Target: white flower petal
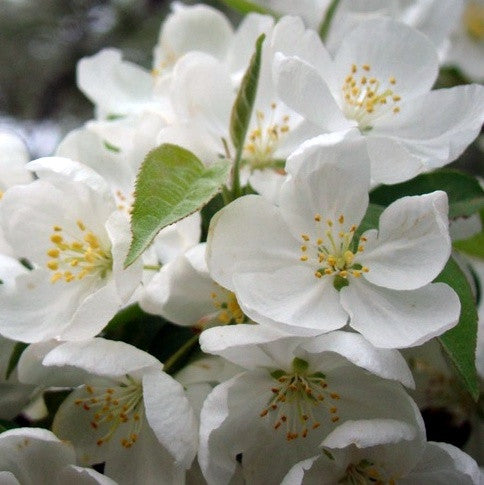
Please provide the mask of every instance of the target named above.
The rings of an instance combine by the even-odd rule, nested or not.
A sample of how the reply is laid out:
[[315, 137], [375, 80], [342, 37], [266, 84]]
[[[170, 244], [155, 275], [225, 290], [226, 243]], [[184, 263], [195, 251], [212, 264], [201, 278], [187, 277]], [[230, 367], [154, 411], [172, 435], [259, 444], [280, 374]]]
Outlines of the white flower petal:
[[434, 46], [426, 36], [406, 25], [389, 19], [376, 18], [360, 23], [358, 27], [345, 38], [335, 58], [335, 64], [341, 83], [350, 72], [354, 63], [360, 70], [363, 65], [370, 65], [368, 76], [375, 77], [384, 85], [390, 86], [388, 80], [393, 76], [396, 80], [395, 86], [391, 88], [405, 101], [418, 95], [426, 93], [430, 90], [438, 74], [438, 57]]
[[71, 445], [61, 441], [50, 431], [38, 428], [18, 428], [3, 432], [0, 436], [0, 470], [11, 472], [22, 485], [29, 485], [46, 484], [54, 482], [57, 474], [64, 466], [75, 463], [75, 454]]
[[278, 95], [283, 102], [307, 120], [319, 126], [323, 132], [329, 132], [348, 129], [356, 123], [347, 120], [338, 106], [329, 87], [313, 66], [296, 57], [286, 57], [279, 53], [276, 57], [274, 72]]
[[350, 316], [350, 325], [359, 332], [375, 346], [386, 348], [401, 348], [415, 346], [443, 333], [454, 326], [458, 322], [460, 311], [460, 301], [453, 289], [443, 283], [430, 284], [416, 290], [397, 291], [375, 286], [367, 282], [354, 279], [349, 285], [341, 290], [341, 303]]
[[378, 234], [373, 229], [362, 235], [368, 239], [364, 244], [364, 251], [357, 256], [357, 261], [369, 268], [369, 272], [364, 273], [364, 277], [371, 283], [393, 289], [406, 290], [411, 290], [419, 288], [431, 282], [442, 270], [450, 256], [451, 248], [451, 243], [448, 231], [448, 205], [447, 194], [441, 190], [420, 196], [402, 197], [386, 208], [380, 218]]
[[84, 58], [79, 61], [77, 68], [77, 82], [80, 89], [93, 103], [97, 105], [104, 115], [122, 115], [137, 111], [150, 103], [153, 81], [149, 73], [134, 64], [122, 60], [121, 51], [114, 49], [104, 49], [93, 56]]
[[445, 485], [451, 483], [457, 483], [460, 485], [480, 485], [482, 482], [482, 473], [473, 459], [459, 449], [447, 443], [441, 443], [429, 442], [421, 458], [420, 462], [412, 472], [402, 480], [402, 484], [409, 485], [419, 485], [423, 483], [431, 483], [437, 485]]
[[121, 341], [111, 341], [100, 338], [96, 338], [80, 342], [67, 342], [55, 348], [44, 358], [43, 365], [48, 366], [70, 366], [77, 367], [93, 374], [101, 376], [112, 377], [120, 376], [140, 370], [146, 367], [155, 367], [161, 369], [162, 366], [160, 362], [149, 354]]
[[[412, 374], [402, 355], [398, 351], [391, 349], [380, 349], [373, 346], [360, 335], [350, 332], [338, 331], [312, 338], [308, 341], [301, 344], [301, 348], [312, 354], [320, 354], [324, 352], [336, 352], [343, 356], [355, 365], [383, 378], [397, 380], [408, 387], [414, 388], [415, 384]], [[321, 366], [324, 363], [325, 355], [320, 356]], [[318, 358], [314, 355], [313, 358], [317, 362]]]
[[197, 422], [193, 411], [184, 393], [182, 385], [163, 372], [151, 372], [143, 375], [143, 396], [147, 420], [158, 440], [170, 453], [176, 459], [176, 464], [188, 470], [196, 454], [198, 441], [197, 432]]
[[373, 135], [367, 137], [367, 148], [369, 156], [371, 160], [371, 169], [372, 179], [376, 183], [393, 184], [405, 181], [410, 179], [427, 170], [426, 169], [425, 161], [418, 155], [412, 152], [412, 147], [408, 146], [398, 139], [382, 136]]
[[[349, 231], [351, 226], [359, 224], [365, 213], [368, 205], [368, 192], [370, 185], [370, 163], [366, 152], [364, 138], [344, 139], [333, 144], [324, 135], [305, 144], [288, 159], [288, 170], [292, 177], [281, 187], [280, 198], [281, 213], [296, 238], [300, 241], [301, 234], [308, 234], [313, 242], [324, 234], [327, 219], [336, 224], [340, 216], [344, 215], [344, 221], [338, 230]], [[323, 229], [313, 221], [317, 213], [322, 219]]]
[[272, 328], [259, 325], [234, 325], [228, 326], [215, 327], [205, 330], [200, 337], [200, 343], [201, 347], [204, 352], [221, 356], [231, 362], [249, 369], [254, 369], [257, 367], [269, 367], [274, 366], [275, 361], [260, 345], [274, 342], [278, 340], [286, 338], [288, 335]]
[[58, 485], [97, 485], [95, 484], [104, 485], [117, 485], [115, 481], [104, 475], [90, 468], [85, 468], [73, 465], [69, 465], [59, 472], [57, 476], [57, 481]]
[[[181, 325], [194, 326], [201, 318], [218, 310], [210, 296], [216, 286], [213, 280], [209, 277], [207, 268], [204, 274], [200, 272], [193, 266], [188, 252], [163, 267], [146, 286], [139, 303], [142, 309], [147, 312], [160, 315], [172, 322]], [[205, 245], [200, 245], [192, 249], [202, 249], [204, 255]]]
[[[476, 84], [431, 91], [407, 102], [403, 98], [398, 115], [394, 116], [390, 113], [369, 135], [392, 137], [414, 156], [421, 160], [427, 170], [442, 166], [456, 159], [479, 134], [484, 118], [484, 87]], [[425, 123], [418, 122], [425, 119]]]
[[337, 290], [333, 286], [332, 278], [326, 278], [317, 279], [314, 275], [314, 271], [309, 267], [291, 265], [272, 272], [246, 273], [234, 275], [235, 292], [242, 310], [255, 321], [262, 324], [272, 325], [284, 331], [302, 335], [315, 335], [328, 332], [343, 327], [347, 321], [347, 314], [341, 306]]
[[186, 53], [192, 51], [198, 51], [210, 54], [222, 60], [225, 56], [233, 34], [233, 30], [229, 21], [221, 12], [207, 5], [201, 5], [186, 6], [180, 3], [174, 3], [174, 12], [168, 15], [161, 28], [158, 45], [155, 47], [153, 68], [160, 69], [162, 75], [164, 69]]
[[260, 196], [251, 195], [239, 198], [216, 214], [212, 219], [207, 244], [207, 262], [212, 278], [224, 287], [233, 290], [232, 276], [238, 272], [261, 272], [274, 271], [296, 260], [299, 254], [299, 242], [292, 237], [286, 225], [282, 222], [278, 208]]

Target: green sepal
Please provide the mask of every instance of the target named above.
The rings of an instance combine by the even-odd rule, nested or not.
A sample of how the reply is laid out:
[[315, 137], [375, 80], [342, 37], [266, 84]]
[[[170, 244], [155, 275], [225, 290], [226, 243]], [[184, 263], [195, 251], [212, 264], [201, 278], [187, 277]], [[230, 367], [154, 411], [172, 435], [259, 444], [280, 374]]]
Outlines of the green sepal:
[[475, 364], [475, 358], [477, 339], [477, 328], [478, 318], [475, 300], [469, 283], [465, 275], [455, 260], [451, 257], [444, 269], [435, 280], [435, 282], [442, 282], [452, 287], [459, 297], [461, 305], [461, 311], [458, 324], [453, 328], [441, 335], [438, 339], [446, 353], [457, 370], [466, 388], [474, 399], [477, 400], [479, 396], [479, 386]]

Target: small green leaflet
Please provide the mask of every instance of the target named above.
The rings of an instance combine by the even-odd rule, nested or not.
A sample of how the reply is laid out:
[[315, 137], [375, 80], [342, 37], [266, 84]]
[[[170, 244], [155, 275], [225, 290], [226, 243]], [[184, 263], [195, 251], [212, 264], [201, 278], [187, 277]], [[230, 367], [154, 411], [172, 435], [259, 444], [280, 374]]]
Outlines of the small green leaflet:
[[263, 34], [257, 39], [255, 52], [251, 60], [248, 68], [242, 80], [241, 85], [231, 112], [230, 129], [230, 134], [233, 144], [237, 151], [237, 159], [240, 159], [252, 113], [253, 105], [255, 101], [261, 62], [261, 54], [262, 44], [266, 35]]
[[469, 216], [476, 212], [484, 209], [484, 191], [480, 186], [478, 181], [472, 176], [456, 170], [448, 169], [441, 169], [430, 173], [422, 174], [409, 181], [398, 184], [387, 186], [383, 185], [376, 188], [370, 193], [370, 202], [385, 206], [402, 197], [407, 196], [426, 194], [438, 190], [443, 190], [448, 194], [449, 200], [449, 218], [454, 218], [464, 216]]
[[458, 295], [461, 303], [461, 312], [458, 324], [438, 338], [444, 350], [448, 355], [455, 366], [463, 381], [467, 389], [477, 402], [479, 395], [479, 387], [475, 364], [475, 357], [477, 337], [477, 323], [478, 319], [475, 301], [467, 278], [453, 258], [451, 258], [441, 273], [435, 280], [435, 282], [442, 282], [451, 286]]
[[231, 165], [228, 160], [221, 160], [207, 167], [191, 152], [181, 147], [170, 144], [164, 144], [148, 153], [141, 167], [136, 180], [135, 197], [131, 219], [132, 241], [130, 249], [125, 262], [125, 268], [133, 263], [149, 245], [161, 229], [182, 219], [202, 208], [206, 204], [216, 195], [229, 176]]
[[247, 14], [253, 12], [266, 15], [270, 15], [277, 19], [279, 16], [277, 13], [265, 7], [259, 5], [251, 1], [247, 0], [219, 0], [224, 4], [229, 7], [237, 11], [242, 14]]

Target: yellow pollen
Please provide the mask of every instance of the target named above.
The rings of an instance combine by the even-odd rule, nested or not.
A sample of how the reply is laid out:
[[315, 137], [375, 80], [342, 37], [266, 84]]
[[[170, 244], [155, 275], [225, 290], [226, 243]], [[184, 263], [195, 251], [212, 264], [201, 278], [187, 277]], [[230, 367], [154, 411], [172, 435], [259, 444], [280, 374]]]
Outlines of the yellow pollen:
[[61, 235], [57, 234], [53, 234], [50, 238], [51, 241], [56, 244], [62, 243], [63, 239]]
[[48, 261], [47, 263], [47, 267], [52, 270], [57, 270], [59, 266], [57, 261]]
[[[394, 108], [398, 107], [394, 105], [402, 99], [390, 87], [397, 83], [394, 77], [390, 77], [388, 81], [382, 82], [377, 78], [373, 76], [369, 78], [365, 75], [359, 77], [355, 76], [356, 70], [351, 67], [351, 74], [345, 78], [342, 88], [342, 94], [345, 101], [344, 112], [347, 118], [357, 121], [361, 131], [366, 131], [372, 128], [375, 117], [386, 112], [389, 108], [384, 107], [389, 100], [393, 105], [391, 108], [394, 115], [400, 111]], [[371, 67], [367, 64], [362, 64], [362, 70], [368, 72]]]
[[315, 224], [315, 231], [324, 234], [311, 242], [308, 234], [302, 234], [301, 236], [304, 242], [300, 247], [299, 260], [313, 267], [313, 273], [315, 278], [320, 279], [326, 276], [340, 277], [347, 281], [337, 280], [334, 281], [335, 288], [339, 290], [342, 286], [346, 286], [349, 282], [348, 277], [361, 277], [362, 273], [368, 272], [369, 268], [362, 266], [358, 261], [358, 254], [364, 251], [364, 243], [367, 238], [360, 238], [360, 243], [355, 250], [352, 249], [354, 244], [353, 239], [356, 229], [356, 225], [352, 225], [349, 230], [344, 231], [342, 226], [345, 222], [345, 217], [342, 213], [336, 218], [339, 224], [338, 229], [333, 228], [334, 224], [332, 219], [324, 219], [319, 213], [314, 218], [315, 222], [319, 223], [319, 220], [325, 220], [327, 225], [324, 229], [318, 224]]
[[484, 38], [484, 6], [480, 5], [476, 0], [468, 2], [463, 15], [463, 22], [469, 36], [473, 39], [477, 41], [482, 41]]
[[291, 441], [299, 437], [305, 438], [311, 429], [314, 430], [320, 427], [320, 422], [315, 415], [325, 411], [332, 422], [335, 418], [339, 419], [337, 407], [325, 403], [324, 395], [330, 396], [337, 394], [327, 392], [328, 385], [324, 374], [320, 372], [311, 373], [308, 369], [308, 363], [301, 359], [295, 358], [293, 362], [293, 371], [285, 372], [281, 370], [276, 371], [270, 374], [278, 384], [270, 389], [271, 396], [266, 406], [259, 414], [262, 419], [269, 415], [273, 418], [272, 427], [275, 431], [284, 426], [284, 434], [287, 440]]
[[245, 152], [244, 161], [249, 165], [252, 170], [259, 169], [274, 168], [274, 154], [278, 147], [281, 138], [290, 131], [289, 120], [289, 116], [285, 115], [278, 121], [275, 120], [277, 104], [272, 102], [269, 109], [271, 109], [269, 119], [265, 122], [266, 116], [262, 111], [257, 110], [255, 118], [256, 122], [255, 128], [250, 131], [247, 136], [248, 143], [244, 147]]
[[[110, 252], [103, 249], [97, 236], [91, 232], [86, 232], [86, 225], [81, 221], [77, 221], [76, 225], [83, 235], [73, 241], [68, 242], [65, 237], [61, 234], [62, 230], [61, 226], [54, 226], [54, 233], [50, 235], [50, 240], [56, 246], [47, 250], [47, 255], [56, 260], [48, 260], [46, 263], [47, 268], [55, 272], [50, 279], [51, 283], [55, 283], [62, 280], [67, 283], [77, 280], [81, 280], [89, 274], [96, 274], [103, 278], [112, 267], [112, 257]], [[77, 273], [72, 272], [73, 268], [77, 268]]]

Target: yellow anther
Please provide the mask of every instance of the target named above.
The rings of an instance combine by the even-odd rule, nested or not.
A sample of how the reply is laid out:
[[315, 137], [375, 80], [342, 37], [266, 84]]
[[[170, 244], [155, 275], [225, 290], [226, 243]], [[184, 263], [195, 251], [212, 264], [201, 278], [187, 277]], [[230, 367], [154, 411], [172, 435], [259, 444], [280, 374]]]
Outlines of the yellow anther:
[[363, 266], [361, 270], [366, 273], [370, 272], [369, 271], [369, 268], [365, 266]]
[[84, 240], [88, 243], [91, 248], [95, 249], [99, 248], [99, 242], [97, 237], [91, 232], [89, 232], [84, 236]]
[[63, 278], [63, 277], [62, 273], [57, 272], [50, 278], [51, 283], [54, 283], [58, 281]]
[[363, 252], [364, 250], [364, 246], [360, 245], [358, 248], [359, 253], [360, 252]]
[[344, 215], [340, 215], [338, 219], [338, 222], [341, 224], [345, 223], [344, 222]]
[[316, 242], [316, 243], [318, 246], [322, 244], [323, 243], [323, 239], [319, 238], [318, 238]]
[[352, 64], [351, 70], [354, 75], [357, 71], [357, 66], [354, 64]]
[[365, 85], [367, 83], [367, 79], [366, 76], [364, 76], [360, 79], [360, 83], [363, 85]]
[[315, 277], [320, 278], [322, 277], [322, 275], [320, 271], [317, 271], [314, 273]]
[[326, 221], [326, 222], [329, 227], [332, 227], [333, 225], [333, 221], [329, 219]]
[[47, 250], [47, 254], [49, 257], [56, 258], [59, 256], [60, 252], [58, 249], [54, 248]]
[[73, 267], [74, 267], [78, 266], [79, 262], [79, 260], [75, 259], [74, 259], [70, 262], [70, 266]]
[[369, 70], [370, 72], [370, 65], [366, 64], [363, 64], [362, 67], [362, 69], [368, 72]]
[[397, 95], [395, 95], [392, 97], [393, 101], [397, 102], [401, 100], [401, 97]]
[[58, 244], [62, 243], [63, 239], [63, 237], [61, 235], [57, 234], [53, 234], [50, 238], [50, 239], [53, 243]]
[[301, 236], [304, 241], [308, 242], [310, 240], [309, 235], [305, 234], [302, 234]]
[[352, 271], [353, 276], [357, 278], [361, 277], [361, 272], [357, 270], [353, 270], [353, 273]]
[[48, 261], [47, 263], [47, 267], [52, 270], [58, 270], [59, 266], [57, 261]]
[[316, 222], [320, 222], [321, 220], [321, 216], [320, 214], [316, 214], [314, 217], [314, 219]]
[[340, 271], [339, 276], [344, 277], [342, 278], [346, 278], [348, 274], [349, 273], [345, 270], [341, 270], [343, 271]]
[[62, 231], [62, 227], [55, 225], [53, 226], [53, 230], [57, 232]]
[[306, 250], [307, 252], [307, 246], [305, 245], [303, 245], [300, 247], [301, 251], [305, 252]]
[[81, 231], [85, 231], [86, 227], [82, 221], [80, 220], [78, 220], [77, 223], [77, 225]]
[[333, 423], [338, 422], [340, 418], [337, 416], [332, 416], [331, 420]]
[[391, 76], [389, 79], [390, 84], [394, 85], [396, 84], [396, 80], [395, 77]]
[[331, 275], [333, 272], [330, 268], [326, 268], [324, 271], [325, 274], [327, 275]]
[[303, 261], [304, 262], [308, 260], [308, 256], [306, 255], [304, 255], [300, 257], [300, 261]]
[[398, 107], [394, 107], [393, 110], [394, 113], [398, 113], [400, 112], [400, 108]]

